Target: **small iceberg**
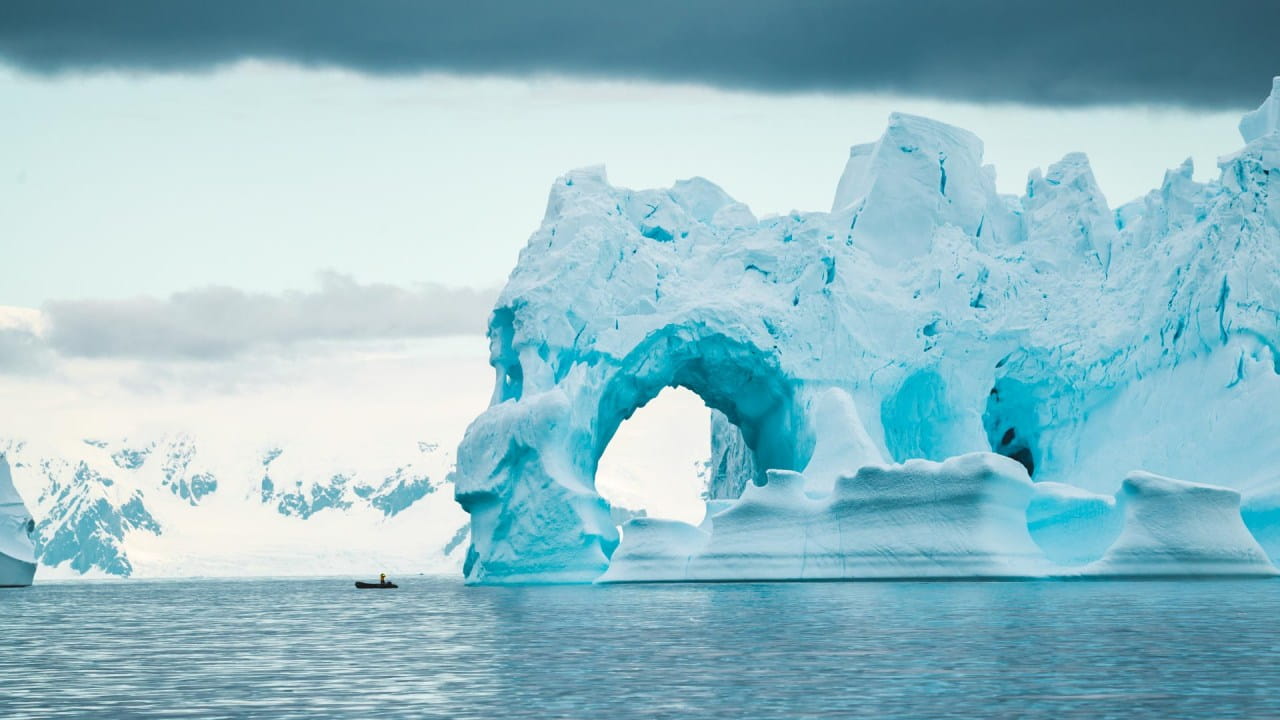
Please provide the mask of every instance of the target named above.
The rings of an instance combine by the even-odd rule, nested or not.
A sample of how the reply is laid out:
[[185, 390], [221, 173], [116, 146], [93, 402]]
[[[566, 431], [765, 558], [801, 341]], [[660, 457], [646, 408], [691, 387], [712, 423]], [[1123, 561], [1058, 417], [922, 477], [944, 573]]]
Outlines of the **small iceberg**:
[[14, 485], [6, 455], [0, 453], [0, 587], [25, 587], [32, 584], [36, 568], [35, 549], [33, 539], [35, 525]]

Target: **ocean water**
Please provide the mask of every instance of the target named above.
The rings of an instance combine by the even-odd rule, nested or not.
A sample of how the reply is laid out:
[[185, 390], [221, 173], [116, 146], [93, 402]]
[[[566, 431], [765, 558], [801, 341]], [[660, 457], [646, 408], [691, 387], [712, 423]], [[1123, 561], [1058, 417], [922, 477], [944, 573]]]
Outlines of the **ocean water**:
[[465, 588], [454, 578], [403, 577], [397, 591], [356, 591], [348, 579], [211, 580], [52, 583], [0, 593], [0, 717], [168, 718], [181, 717], [521, 718], [1114, 717], [1280, 718], [1280, 581], [783, 583], [494, 588]]

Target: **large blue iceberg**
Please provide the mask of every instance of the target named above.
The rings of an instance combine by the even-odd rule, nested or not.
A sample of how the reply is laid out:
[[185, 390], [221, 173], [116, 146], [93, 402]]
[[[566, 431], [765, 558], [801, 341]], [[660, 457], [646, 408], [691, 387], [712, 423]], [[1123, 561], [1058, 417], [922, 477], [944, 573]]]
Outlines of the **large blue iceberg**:
[[[457, 455], [456, 497], [472, 518], [465, 578], [472, 583], [633, 581], [637, 580], [1276, 574], [1279, 443], [1270, 410], [1280, 404], [1280, 83], [1278, 77], [1265, 104], [1240, 122], [1245, 147], [1220, 159], [1218, 181], [1197, 183], [1190, 162], [1168, 172], [1159, 188], [1113, 211], [1080, 154], [1030, 174], [1023, 197], [999, 195], [980, 140], [966, 131], [920, 117], [894, 114], [879, 141], [853, 147], [830, 211], [758, 218], [714, 184], [697, 177], [667, 189], [635, 191], [611, 186], [600, 167], [573, 171], [554, 184], [543, 223], [526, 246], [491, 316], [489, 333], [496, 388], [489, 408], [471, 424]], [[594, 484], [597, 463], [621, 422], [668, 386], [686, 386], [713, 408], [713, 459], [707, 518], [700, 526], [640, 518], [619, 529]]]

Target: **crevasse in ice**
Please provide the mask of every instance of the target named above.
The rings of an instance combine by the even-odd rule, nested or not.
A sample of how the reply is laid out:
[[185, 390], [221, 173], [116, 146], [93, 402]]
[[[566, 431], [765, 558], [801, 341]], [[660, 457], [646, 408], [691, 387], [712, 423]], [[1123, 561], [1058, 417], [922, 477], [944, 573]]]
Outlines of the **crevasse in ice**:
[[[830, 211], [760, 218], [708, 180], [692, 178], [667, 189], [635, 191], [610, 185], [602, 168], [574, 170], [554, 183], [542, 225], [531, 237], [490, 318], [489, 334], [496, 386], [490, 406], [469, 428], [456, 458], [455, 496], [472, 517], [466, 579], [474, 583], [760, 578], [1275, 573], [1259, 552], [1276, 547], [1277, 428], [1269, 410], [1280, 402], [1280, 86], [1278, 79], [1269, 99], [1240, 123], [1246, 146], [1220, 159], [1218, 180], [1197, 183], [1188, 160], [1145, 196], [1113, 210], [1099, 191], [1085, 156], [1075, 153], [1030, 176], [1022, 197], [999, 195], [976, 136], [926, 118], [894, 114], [878, 142], [853, 146]], [[595, 466], [620, 423], [668, 385], [688, 387], [714, 409], [709, 494], [716, 510], [701, 527], [638, 518], [620, 532], [594, 485]]]

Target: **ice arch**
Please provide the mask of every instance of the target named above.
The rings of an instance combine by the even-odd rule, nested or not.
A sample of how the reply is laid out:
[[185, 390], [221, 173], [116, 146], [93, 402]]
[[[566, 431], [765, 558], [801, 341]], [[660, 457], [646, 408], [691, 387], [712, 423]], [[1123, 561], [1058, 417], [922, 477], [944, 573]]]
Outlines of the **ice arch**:
[[601, 395], [594, 431], [596, 442], [591, 471], [594, 476], [596, 464], [621, 423], [668, 386], [683, 387], [698, 395], [710, 408], [721, 412], [739, 429], [758, 466], [792, 470], [802, 469], [813, 442], [796, 442], [802, 420], [796, 406], [796, 388], [778, 366], [777, 359], [757, 348], [717, 332], [701, 332], [696, 328], [670, 326], [653, 334], [636, 348], [614, 372]]
[[[646, 335], [620, 357], [573, 358], [560, 367], [548, 367], [551, 353], [520, 352], [508, 344], [514, 335], [500, 327], [491, 350], [500, 394], [512, 388], [511, 376], [522, 377], [521, 396], [501, 399], [469, 429], [459, 456], [458, 473], [472, 482], [458, 485], [458, 499], [472, 515], [473, 542], [466, 569], [470, 580], [507, 582], [588, 581], [603, 573], [618, 539], [608, 506], [595, 490], [595, 474], [601, 457], [622, 422], [669, 386], [687, 388], [738, 427], [759, 466], [800, 470], [814, 447], [806, 425], [800, 382], [782, 369], [776, 353], [733, 331], [691, 318], [666, 324]], [[495, 312], [496, 321], [505, 325], [510, 315]], [[550, 382], [544, 390], [531, 382]], [[513, 367], [511, 357], [522, 359]]]

